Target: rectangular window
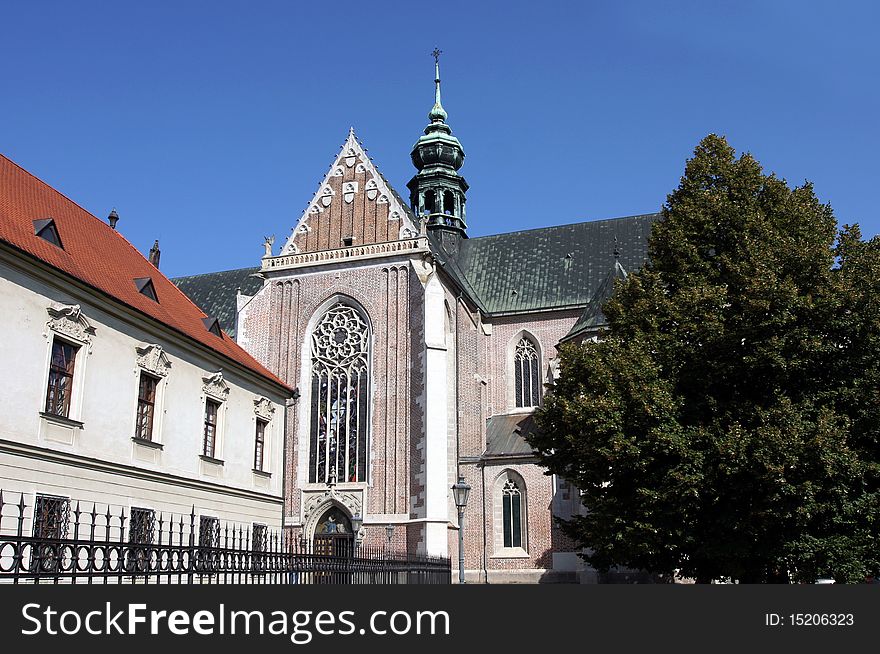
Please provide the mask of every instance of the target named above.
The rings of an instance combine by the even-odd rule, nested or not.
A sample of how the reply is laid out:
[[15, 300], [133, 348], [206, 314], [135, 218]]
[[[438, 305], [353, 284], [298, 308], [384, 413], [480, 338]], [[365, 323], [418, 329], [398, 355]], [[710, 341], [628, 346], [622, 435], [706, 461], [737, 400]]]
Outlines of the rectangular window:
[[255, 441], [254, 470], [263, 471], [265, 440], [265, 434], [267, 423], [265, 420], [256, 419]]
[[129, 572], [136, 573], [146, 572], [150, 570], [151, 552], [148, 546], [153, 545], [155, 524], [155, 512], [151, 509], [132, 507], [129, 525], [129, 547], [126, 552], [126, 567]]
[[203, 453], [205, 457], [215, 458], [215, 452], [218, 418], [220, 403], [207, 398], [205, 408], [204, 431], [204, 440]]
[[31, 551], [31, 569], [36, 572], [43, 573], [57, 572], [61, 564], [64, 547], [61, 541], [67, 538], [70, 518], [70, 498], [45, 495], [37, 495], [33, 515], [33, 532], [34, 542]]
[[73, 382], [75, 360], [78, 347], [55, 338], [52, 344], [52, 349], [45, 407], [45, 413], [69, 418], [70, 404]]
[[255, 552], [267, 552], [268, 536], [267, 526], [265, 524], [255, 523], [252, 525], [253, 531], [252, 550]]
[[194, 568], [201, 573], [206, 574], [210, 574], [215, 568], [218, 556], [209, 550], [220, 546], [220, 524], [218, 518], [209, 516], [200, 516], [199, 521], [199, 529], [198, 540], [199, 548], [195, 555]]
[[265, 554], [268, 550], [268, 530], [265, 524], [254, 523], [252, 526], [252, 541], [253, 563], [253, 570], [257, 572], [265, 571], [267, 562]]
[[155, 512], [151, 509], [132, 507], [129, 525], [129, 542], [132, 544], [152, 544], [154, 539], [155, 517]]
[[139, 386], [137, 415], [135, 437], [146, 440], [152, 440], [153, 434], [154, 414], [158, 379], [146, 373], [141, 372]]
[[218, 518], [207, 516], [200, 516], [199, 527], [199, 546], [206, 548], [214, 548], [219, 547], [220, 541], [220, 523]]

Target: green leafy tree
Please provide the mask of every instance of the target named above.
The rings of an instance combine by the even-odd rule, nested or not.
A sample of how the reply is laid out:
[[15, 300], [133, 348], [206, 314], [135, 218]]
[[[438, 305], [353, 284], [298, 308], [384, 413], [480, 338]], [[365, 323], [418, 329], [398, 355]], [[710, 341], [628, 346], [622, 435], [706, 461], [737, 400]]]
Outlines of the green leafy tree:
[[614, 296], [603, 308], [608, 324], [599, 341], [561, 347], [559, 381], [536, 416], [541, 431], [529, 440], [547, 467], [580, 487], [587, 512], [564, 525], [588, 550], [587, 560], [600, 571], [620, 565], [707, 581], [724, 578], [755, 582], [789, 579], [808, 582], [827, 574], [842, 582], [856, 582], [878, 566], [880, 520], [880, 243], [862, 240], [857, 227], [839, 230], [832, 209], [818, 201], [810, 184], [794, 188], [764, 171], [748, 153], [738, 158], [725, 139], [712, 134], [701, 141], [651, 233], [648, 265], [618, 282]]

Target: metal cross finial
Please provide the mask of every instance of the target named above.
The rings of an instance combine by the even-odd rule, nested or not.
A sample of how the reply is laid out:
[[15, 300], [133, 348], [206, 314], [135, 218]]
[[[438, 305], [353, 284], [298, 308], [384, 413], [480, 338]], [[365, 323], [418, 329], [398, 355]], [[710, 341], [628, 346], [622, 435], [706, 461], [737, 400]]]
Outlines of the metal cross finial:
[[439, 49], [435, 47], [431, 54], [435, 59], [435, 63], [439, 63], [439, 58], [442, 53], [443, 52]]

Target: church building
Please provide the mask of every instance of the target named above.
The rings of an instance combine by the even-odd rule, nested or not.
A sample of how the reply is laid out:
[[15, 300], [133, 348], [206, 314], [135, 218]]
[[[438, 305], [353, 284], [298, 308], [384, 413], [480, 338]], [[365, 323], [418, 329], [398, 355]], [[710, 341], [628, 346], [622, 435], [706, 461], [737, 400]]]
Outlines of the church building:
[[328, 533], [350, 534], [353, 517], [363, 543], [458, 559], [459, 521], [451, 487], [461, 478], [472, 488], [464, 515], [464, 558], [468, 583], [595, 581], [598, 577], [577, 557], [578, 549], [554, 522], [582, 510], [577, 489], [542, 469], [525, 439], [534, 428], [533, 415], [556, 376], [557, 345], [565, 341], [592, 338], [604, 324], [600, 306], [613, 290], [613, 281], [644, 264], [649, 233], [657, 214], [593, 221], [471, 238], [467, 226], [486, 219], [467, 212], [468, 183], [461, 173], [466, 153], [451, 129], [441, 102], [439, 64], [435, 63], [435, 98], [427, 126], [409, 153], [416, 172], [407, 185], [406, 201], [381, 174], [352, 129], [310, 203], [277, 253], [270, 238], [258, 267], [178, 278], [175, 283], [263, 366], [296, 391], [287, 414], [284, 472], [284, 525], [296, 538], [315, 543]]

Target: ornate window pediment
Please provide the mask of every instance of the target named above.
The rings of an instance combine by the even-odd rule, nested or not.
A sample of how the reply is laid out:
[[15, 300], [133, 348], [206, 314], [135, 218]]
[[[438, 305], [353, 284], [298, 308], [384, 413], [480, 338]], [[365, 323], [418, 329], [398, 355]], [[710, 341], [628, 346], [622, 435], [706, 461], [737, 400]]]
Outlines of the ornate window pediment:
[[203, 379], [204, 385], [203, 390], [206, 395], [224, 402], [228, 396], [230, 388], [223, 378], [223, 372], [218, 370], [217, 372], [204, 376]]
[[95, 333], [95, 329], [82, 313], [80, 305], [70, 305], [54, 304], [46, 309], [51, 319], [46, 323], [49, 330], [67, 337], [79, 343], [90, 345], [92, 337]]
[[137, 358], [137, 365], [144, 370], [159, 377], [166, 377], [170, 370], [171, 362], [164, 351], [161, 345], [155, 344], [141, 344], [136, 346]]
[[270, 421], [275, 411], [275, 407], [267, 397], [260, 397], [254, 400], [254, 412], [257, 417], [266, 421]]

